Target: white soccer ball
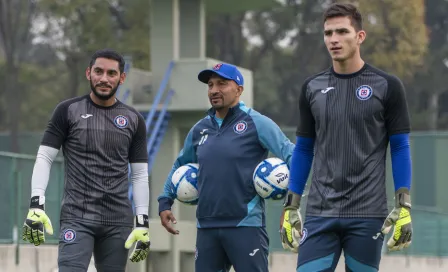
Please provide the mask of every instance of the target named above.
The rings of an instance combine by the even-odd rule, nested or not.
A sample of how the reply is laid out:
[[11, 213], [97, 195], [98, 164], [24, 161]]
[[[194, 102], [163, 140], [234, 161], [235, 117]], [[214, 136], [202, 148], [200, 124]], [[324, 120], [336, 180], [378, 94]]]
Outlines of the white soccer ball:
[[286, 163], [282, 160], [278, 158], [268, 158], [259, 163], [255, 169], [253, 175], [253, 180], [256, 191], [262, 199], [267, 199], [278, 200], [282, 199], [286, 195], [288, 187], [289, 181], [289, 169]]
[[198, 201], [197, 181], [199, 165], [195, 163], [189, 163], [178, 168], [173, 174], [171, 179], [173, 187], [173, 191], [176, 196], [177, 200], [183, 203], [192, 205], [196, 205]]

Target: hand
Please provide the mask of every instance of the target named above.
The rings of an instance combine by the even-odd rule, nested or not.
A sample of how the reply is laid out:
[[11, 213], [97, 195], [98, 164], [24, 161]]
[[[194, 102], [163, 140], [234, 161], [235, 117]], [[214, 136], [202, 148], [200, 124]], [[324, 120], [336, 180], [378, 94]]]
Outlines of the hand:
[[303, 229], [301, 216], [299, 210], [288, 209], [284, 209], [281, 220], [282, 220], [282, 223], [280, 232], [282, 245], [284, 249], [289, 250], [296, 253], [298, 252], [299, 243], [303, 235], [302, 230]]
[[386, 219], [382, 227], [382, 231], [383, 235], [388, 234], [392, 228], [394, 228], [393, 233], [387, 243], [388, 251], [394, 251], [401, 250], [410, 246], [412, 237], [412, 227], [410, 211], [411, 207], [411, 203], [409, 193], [407, 189], [403, 190], [399, 189], [396, 194], [396, 203], [395, 207]]
[[51, 222], [49, 218], [46, 214], [44, 210], [44, 205], [45, 197], [37, 197], [32, 198], [29, 212], [25, 221], [23, 227], [22, 239], [31, 243], [37, 246], [45, 242], [45, 232], [50, 235], [54, 234], [53, 233], [53, 228]]
[[285, 200], [284, 209], [281, 217], [280, 226], [280, 235], [283, 248], [291, 251], [297, 253], [302, 234], [303, 225], [300, 213], [300, 196], [289, 191]]
[[136, 226], [130, 234], [127, 239], [125, 243], [125, 248], [129, 250], [136, 241], [135, 246], [129, 258], [133, 262], [139, 262], [146, 259], [149, 253], [150, 249], [149, 226], [149, 219], [147, 215], [136, 215]]
[[170, 210], [166, 210], [161, 212], [160, 211], [160, 215], [161, 223], [168, 232], [175, 235], [179, 234], [179, 231], [174, 228], [171, 224], [171, 223], [176, 224], [177, 222], [174, 216]]

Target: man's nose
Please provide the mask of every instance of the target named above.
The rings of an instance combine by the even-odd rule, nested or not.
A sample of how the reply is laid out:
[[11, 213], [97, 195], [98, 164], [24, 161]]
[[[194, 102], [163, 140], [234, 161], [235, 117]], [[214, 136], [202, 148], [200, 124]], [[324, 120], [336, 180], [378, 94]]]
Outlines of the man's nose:
[[108, 82], [107, 76], [106, 72], [105, 74], [104, 72], [100, 78], [100, 82]]
[[338, 39], [337, 35], [333, 34], [334, 35], [331, 35], [330, 39], [330, 43], [334, 46], [338, 44], [339, 42], [339, 37]]
[[214, 86], [210, 88], [210, 94], [213, 94], [211, 95], [216, 94], [220, 91], [219, 90], [218, 87]]

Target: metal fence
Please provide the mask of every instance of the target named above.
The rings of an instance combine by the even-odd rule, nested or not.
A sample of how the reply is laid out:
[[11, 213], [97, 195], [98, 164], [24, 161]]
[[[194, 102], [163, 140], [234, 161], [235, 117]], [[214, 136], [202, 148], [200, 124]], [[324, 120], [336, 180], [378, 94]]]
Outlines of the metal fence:
[[[383, 251], [384, 254], [417, 256], [448, 257], [448, 214], [434, 208], [418, 206], [413, 206], [412, 213], [413, 235], [413, 241], [411, 246], [407, 249], [403, 251], [392, 253], [387, 252], [385, 247]], [[270, 247], [271, 251], [276, 251], [280, 252], [284, 251], [281, 244], [278, 233], [282, 208], [282, 203], [279, 201], [268, 201], [267, 205], [267, 225], [270, 241]], [[302, 207], [306, 207], [306, 195], [301, 204]], [[392, 210], [392, 205], [390, 205], [389, 210]], [[304, 211], [302, 211], [302, 216], [304, 216]], [[387, 238], [388, 240], [391, 233]]]
[[[0, 152], [0, 199], [2, 199], [2, 205], [0, 205], [0, 212], [2, 220], [0, 223], [0, 243], [23, 243], [21, 235], [22, 227], [28, 211], [31, 194], [31, 177], [36, 157], [35, 156], [5, 152]], [[55, 232], [53, 236], [47, 237], [48, 243], [57, 243], [59, 232], [59, 214], [64, 182], [64, 166], [62, 158], [57, 158], [54, 162], [50, 174], [50, 178], [46, 193], [46, 211], [52, 221]]]
[[[414, 207], [412, 212], [414, 229], [413, 244], [410, 248], [402, 253], [393, 253], [398, 254], [435, 256], [448, 256], [448, 200], [447, 196], [448, 188], [448, 168], [445, 162], [448, 158], [448, 133], [434, 133], [430, 134], [414, 134], [411, 138], [411, 145], [413, 161], [413, 183], [412, 196]], [[28, 210], [31, 193], [31, 177], [35, 159], [34, 155], [17, 154], [0, 151], [0, 198], [3, 202], [0, 206], [0, 243], [7, 244], [17, 243], [18, 245], [22, 244], [21, 237], [21, 229]], [[46, 210], [53, 223], [55, 232], [53, 236], [47, 236], [48, 243], [57, 243], [59, 235], [59, 215], [64, 183], [64, 166], [63, 159], [59, 157], [54, 161], [51, 171], [49, 182], [46, 193]], [[282, 249], [278, 236], [279, 219], [282, 208], [281, 201], [267, 201], [267, 222], [272, 251], [281, 251]], [[388, 199], [393, 200], [393, 183], [390, 164], [390, 159], [387, 164], [387, 177]], [[294, 139], [294, 129], [283, 129], [289, 138]]]

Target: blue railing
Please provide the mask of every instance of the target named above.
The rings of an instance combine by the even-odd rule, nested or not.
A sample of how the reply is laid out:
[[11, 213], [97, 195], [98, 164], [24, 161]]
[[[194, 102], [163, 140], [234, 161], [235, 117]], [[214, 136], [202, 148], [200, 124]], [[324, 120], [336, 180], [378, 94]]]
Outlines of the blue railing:
[[148, 113], [146, 119], [146, 129], [149, 130], [151, 123], [154, 118], [155, 113], [158, 106], [165, 90], [168, 84], [171, 73], [174, 66], [174, 62], [172, 60], [169, 64], [164, 76], [162, 80], [156, 95], [151, 108]]
[[157, 141], [155, 140], [159, 137], [162, 137], [160, 129], [162, 124], [165, 119], [167, 109], [172, 96], [173, 96], [174, 92], [171, 88], [166, 95], [163, 106], [160, 112], [159, 113], [157, 120], [155, 124], [152, 132], [148, 141], [148, 151], [149, 161], [148, 170], [149, 174], [151, 172], [155, 157], [157, 153], [160, 146], [160, 142], [155, 145], [153, 144]]
[[[149, 137], [147, 146], [148, 158], [148, 174], [150, 174], [154, 163], [155, 157], [160, 147], [161, 139], [164, 135], [167, 128], [167, 109], [174, 93], [172, 89], [169, 90], [166, 96], [163, 101], [163, 106], [159, 109], [160, 100], [161, 101], [166, 89], [169, 82], [174, 65], [174, 61], [171, 61], [168, 66], [157, 92], [151, 107], [148, 112], [145, 119], [146, 130], [150, 134]], [[135, 208], [133, 200], [132, 184], [130, 181], [129, 190], [129, 199], [131, 200], [134, 213], [135, 213]], [[123, 95], [123, 101], [126, 101], [129, 95], [128, 92]], [[156, 122], [151, 129], [152, 122], [153, 122], [156, 116], [156, 111], [158, 114]], [[129, 167], [129, 173], [131, 172]]]

